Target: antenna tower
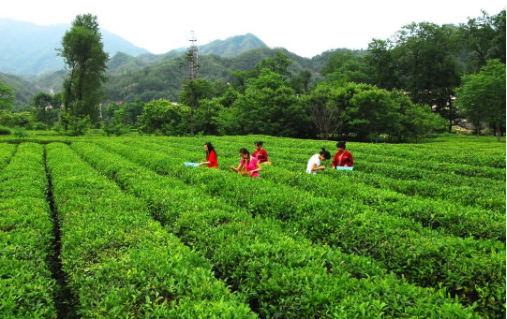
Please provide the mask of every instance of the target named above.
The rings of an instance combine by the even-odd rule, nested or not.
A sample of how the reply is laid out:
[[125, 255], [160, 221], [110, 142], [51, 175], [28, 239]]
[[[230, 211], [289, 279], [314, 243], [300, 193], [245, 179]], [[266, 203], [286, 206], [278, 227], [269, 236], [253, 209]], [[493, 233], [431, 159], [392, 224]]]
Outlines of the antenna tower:
[[195, 38], [195, 34], [193, 30], [191, 32], [191, 40], [190, 38], [191, 45], [188, 54], [189, 67], [190, 79], [192, 81], [196, 79], [198, 75], [198, 70], [199, 66], [197, 62], [198, 62], [198, 49], [196, 43], [197, 39]]

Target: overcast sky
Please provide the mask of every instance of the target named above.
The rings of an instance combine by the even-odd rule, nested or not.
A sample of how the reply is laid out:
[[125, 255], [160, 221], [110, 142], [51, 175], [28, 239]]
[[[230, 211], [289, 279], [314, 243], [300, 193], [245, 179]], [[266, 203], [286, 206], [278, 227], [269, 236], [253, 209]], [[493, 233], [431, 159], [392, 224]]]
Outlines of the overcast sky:
[[138, 46], [156, 54], [165, 53], [173, 49], [188, 46], [191, 30], [194, 30], [198, 45], [203, 45], [215, 40], [250, 33], [254, 34], [270, 47], [283, 47], [303, 57], [312, 57], [327, 50], [336, 48], [365, 49], [373, 38], [388, 39], [403, 26], [412, 22], [432, 22], [440, 25], [450, 23], [456, 24], [465, 23], [468, 19], [481, 16], [481, 9], [493, 16], [505, 8], [505, 0], [425, 0], [421, 1], [375, 0], [304, 0], [281, 1], [271, 0], [242, 1], [238, 0], [180, 0], [176, 1], [166, 0], [120, 1], [94, 0], [81, 1], [57, 0], [13, 0], [3, 2], [0, 8], [0, 17], [46, 25], [71, 22], [77, 14], [90, 13], [97, 16], [100, 27], [116, 34]]

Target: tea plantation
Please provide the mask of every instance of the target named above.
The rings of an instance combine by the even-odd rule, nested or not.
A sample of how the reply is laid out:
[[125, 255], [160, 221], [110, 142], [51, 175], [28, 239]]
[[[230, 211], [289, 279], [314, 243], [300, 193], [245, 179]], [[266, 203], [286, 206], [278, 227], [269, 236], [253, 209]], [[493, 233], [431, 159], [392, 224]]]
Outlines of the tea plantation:
[[[315, 175], [304, 173], [308, 159], [323, 147], [335, 153], [335, 142], [256, 136], [199, 137], [195, 138], [157, 137], [70, 137], [33, 135], [22, 139], [2, 136], [0, 143], [0, 318], [506, 318], [506, 146], [492, 139], [460, 136], [438, 138], [423, 144], [390, 144], [346, 143], [355, 163], [353, 172], [332, 170], [330, 161], [323, 162], [327, 169]], [[229, 169], [240, 162], [239, 148], [245, 147], [253, 153], [256, 140], [262, 140], [273, 165], [263, 165], [258, 180], [242, 176]], [[183, 162], [205, 162], [203, 143], [212, 141], [218, 156], [218, 170], [205, 167], [186, 167]]]

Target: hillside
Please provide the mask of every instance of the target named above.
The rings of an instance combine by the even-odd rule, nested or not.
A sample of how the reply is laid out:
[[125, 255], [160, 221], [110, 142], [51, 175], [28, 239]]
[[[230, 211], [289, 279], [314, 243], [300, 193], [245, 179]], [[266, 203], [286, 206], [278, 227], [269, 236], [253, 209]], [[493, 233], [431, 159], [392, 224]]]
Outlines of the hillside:
[[227, 57], [236, 56], [242, 53], [256, 48], [263, 47], [267, 47], [265, 43], [263, 42], [253, 34], [249, 33], [245, 35], [236, 36], [229, 38], [225, 40], [216, 40], [205, 45], [199, 47], [199, 52], [202, 54], [213, 54], [218, 55], [222, 57]]
[[[45, 72], [61, 70], [64, 66], [63, 59], [57, 55], [56, 49], [61, 47], [61, 40], [66, 31], [70, 28], [70, 24], [62, 24], [46, 26], [42, 26], [31, 23], [0, 18], [0, 72], [22, 75], [27, 74], [40, 74]], [[118, 52], [123, 52], [127, 54], [135, 56], [149, 52], [146, 50], [135, 46], [117, 35], [103, 29], [102, 28], [101, 33], [103, 37], [104, 50], [112, 56]]]
[[[144, 54], [136, 57], [120, 52], [113, 56], [108, 64], [108, 81], [105, 86], [106, 94], [109, 100], [131, 102], [138, 98], [144, 101], [149, 101], [153, 99], [165, 98], [174, 101], [178, 100], [182, 82], [188, 78], [188, 71], [186, 61], [182, 58], [183, 53], [174, 50], [163, 55], [157, 56], [149, 54]], [[329, 57], [336, 53], [348, 51], [356, 55], [364, 55], [366, 51], [352, 51], [344, 49], [329, 50], [311, 59], [301, 57], [282, 48], [273, 49], [266, 47], [259, 47], [244, 52], [235, 57], [223, 57], [213, 54], [200, 54], [199, 60], [200, 68], [199, 74], [201, 78], [211, 82], [218, 81], [225, 83], [233, 81], [232, 72], [238, 70], [248, 70], [254, 68], [259, 62], [268, 57], [274, 57], [279, 50], [287, 55], [292, 62], [289, 69], [292, 73], [297, 74], [306, 69], [312, 71], [313, 81], [317, 81], [321, 79], [320, 71], [326, 64]], [[16, 105], [27, 105], [29, 97], [39, 91], [55, 93], [60, 91], [65, 71], [61, 70], [56, 72], [49, 72], [39, 75], [26, 75], [22, 77], [4, 75], [3, 81], [7, 84], [13, 86], [16, 92], [23, 90], [23, 94], [17, 93]]]
[[31, 97], [35, 95], [38, 91], [32, 83], [20, 77], [15, 75], [2, 73], [0, 71], [0, 81], [8, 85], [14, 90], [15, 94], [15, 99], [14, 106], [24, 106], [29, 104]]

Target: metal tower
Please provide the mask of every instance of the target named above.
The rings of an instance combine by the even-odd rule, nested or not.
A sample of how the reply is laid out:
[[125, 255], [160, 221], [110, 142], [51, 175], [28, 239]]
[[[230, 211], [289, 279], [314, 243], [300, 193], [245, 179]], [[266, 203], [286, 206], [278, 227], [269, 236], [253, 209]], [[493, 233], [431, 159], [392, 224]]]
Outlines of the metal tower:
[[191, 34], [191, 40], [190, 38], [191, 45], [189, 50], [187, 54], [187, 59], [189, 62], [189, 69], [190, 79], [191, 81], [195, 80], [198, 76], [198, 72], [199, 66], [197, 62], [198, 62], [198, 49], [196, 44], [197, 38], [196, 40], [194, 32], [192, 29]]

